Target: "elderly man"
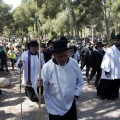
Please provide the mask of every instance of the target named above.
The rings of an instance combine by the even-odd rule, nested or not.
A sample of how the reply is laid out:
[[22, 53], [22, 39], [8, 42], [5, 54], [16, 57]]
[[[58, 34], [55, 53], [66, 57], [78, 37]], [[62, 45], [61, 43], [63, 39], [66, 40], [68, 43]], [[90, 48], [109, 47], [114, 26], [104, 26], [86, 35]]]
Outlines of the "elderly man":
[[100, 83], [97, 88], [97, 95], [104, 99], [108, 99], [111, 100], [111, 99], [113, 100], [119, 97], [120, 80], [120, 35], [117, 35], [115, 39], [115, 43], [112, 47], [108, 48], [103, 59], [101, 66], [102, 70], [102, 74]]
[[[25, 91], [26, 97], [27, 95], [29, 99], [34, 102], [38, 102], [37, 91], [36, 81], [35, 79], [37, 75], [39, 72], [39, 61], [38, 46], [38, 42], [36, 41], [31, 41], [28, 45], [29, 50], [26, 51], [22, 53], [21, 57], [21, 61], [20, 58], [18, 60], [16, 64], [17, 69], [19, 70], [21, 66], [23, 70], [23, 79], [22, 83], [25, 87]], [[44, 60], [41, 56], [41, 61], [42, 65], [42, 67], [45, 62], [42, 60]]]
[[53, 49], [52, 52], [54, 56], [54, 58], [50, 60], [43, 66], [42, 71], [42, 77], [40, 78], [37, 77], [37, 86], [39, 86], [39, 87], [43, 84], [44, 89], [45, 93], [44, 94], [45, 98], [45, 102], [47, 110], [49, 114], [49, 120], [77, 120], [75, 98], [78, 98], [80, 95], [84, 84], [83, 79], [82, 73], [77, 62], [73, 58], [69, 57], [69, 53], [66, 41], [62, 40], [57, 40], [59, 41], [55, 41], [53, 45]]

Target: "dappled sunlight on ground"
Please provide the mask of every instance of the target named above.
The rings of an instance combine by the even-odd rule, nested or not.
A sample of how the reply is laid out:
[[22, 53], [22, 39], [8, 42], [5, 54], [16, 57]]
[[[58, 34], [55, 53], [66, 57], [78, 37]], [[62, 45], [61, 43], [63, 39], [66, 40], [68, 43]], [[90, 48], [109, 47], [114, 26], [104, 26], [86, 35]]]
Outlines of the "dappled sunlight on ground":
[[[82, 93], [78, 100], [76, 100], [78, 115], [78, 120], [120, 120], [120, 98], [114, 101], [110, 100], [102, 100], [97, 97], [96, 93], [96, 89], [94, 86], [94, 80], [89, 83], [89, 86], [85, 80], [85, 85]], [[11, 71], [8, 73], [1, 73], [0, 71], [0, 77], [4, 77], [10, 80], [11, 82], [10, 86], [9, 86], [6, 88], [2, 88], [3, 93], [1, 97], [0, 98], [0, 120], [20, 120], [21, 111], [21, 107], [20, 88], [20, 76], [17, 72], [16, 69], [15, 71]], [[38, 120], [38, 104], [35, 103], [30, 101], [25, 95], [24, 92], [24, 88], [22, 85], [22, 120]], [[46, 110], [43, 98], [42, 97], [41, 114], [41, 120], [48, 120], [48, 114]]]

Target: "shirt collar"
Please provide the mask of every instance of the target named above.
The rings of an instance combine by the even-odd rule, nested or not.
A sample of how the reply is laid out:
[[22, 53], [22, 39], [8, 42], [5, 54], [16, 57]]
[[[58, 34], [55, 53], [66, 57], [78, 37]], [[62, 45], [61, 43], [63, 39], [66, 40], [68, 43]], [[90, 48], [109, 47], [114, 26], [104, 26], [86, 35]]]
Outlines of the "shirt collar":
[[[58, 65], [58, 64], [55, 58], [52, 59], [54, 63]], [[68, 64], [69, 61], [69, 56], [67, 62]]]

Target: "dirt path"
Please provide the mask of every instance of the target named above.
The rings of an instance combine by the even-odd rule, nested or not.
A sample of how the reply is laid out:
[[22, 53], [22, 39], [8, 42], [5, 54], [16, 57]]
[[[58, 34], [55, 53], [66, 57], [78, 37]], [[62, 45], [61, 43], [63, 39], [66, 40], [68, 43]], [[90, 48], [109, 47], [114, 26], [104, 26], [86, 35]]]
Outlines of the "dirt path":
[[[93, 82], [89, 85], [85, 82], [84, 90], [83, 90], [82, 94], [77, 102], [78, 118], [78, 120], [120, 120], [120, 98], [114, 101], [107, 100], [103, 100], [99, 99], [96, 95], [96, 90], [93, 84]], [[0, 120], [20, 120], [21, 109], [20, 100], [20, 91], [19, 79], [19, 75], [15, 70], [14, 72], [6, 73], [0, 73], [0, 77], [4, 77], [10, 80], [11, 82], [10, 86], [6, 88], [2, 88], [3, 93], [1, 97], [0, 95]], [[24, 94], [24, 87], [22, 87], [22, 102], [23, 100], [22, 106], [23, 110], [22, 116], [22, 120], [38, 120], [38, 106], [37, 104], [30, 101]], [[41, 113], [42, 119], [40, 120], [48, 120], [48, 116], [44, 103], [42, 103], [41, 108]], [[84, 72], [83, 73], [84, 75]]]

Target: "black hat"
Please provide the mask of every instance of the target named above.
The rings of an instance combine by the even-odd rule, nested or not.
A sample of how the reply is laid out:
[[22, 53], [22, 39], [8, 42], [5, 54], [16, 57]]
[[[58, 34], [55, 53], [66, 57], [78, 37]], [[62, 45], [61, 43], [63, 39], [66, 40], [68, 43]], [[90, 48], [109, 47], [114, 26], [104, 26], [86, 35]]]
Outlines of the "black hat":
[[120, 34], [118, 34], [115, 36], [115, 40], [116, 39], [120, 40]]
[[30, 41], [27, 45], [27, 46], [29, 50], [31, 45], [35, 45], [38, 46], [39, 45], [37, 41]]
[[47, 44], [48, 47], [49, 45], [49, 44], [53, 43], [52, 39], [51, 41], [50, 39]]
[[69, 47], [69, 48], [74, 50], [74, 53], [76, 53], [77, 49], [78, 48], [74, 45], [72, 46]]
[[63, 40], [58, 40], [53, 43], [53, 48], [51, 52], [53, 53], [57, 53], [65, 51], [70, 49], [72, 49], [67, 47], [67, 42]]
[[97, 42], [95, 46], [95, 48], [99, 47], [103, 47], [103, 44], [101, 42]]
[[63, 36], [59, 39], [62, 40], [63, 40], [67, 42], [68, 43], [67, 37]]
[[33, 44], [38, 46], [38, 42], [36, 41], [31, 41], [30, 40], [29, 45], [33, 45]]

